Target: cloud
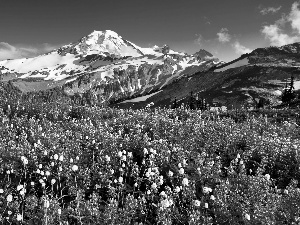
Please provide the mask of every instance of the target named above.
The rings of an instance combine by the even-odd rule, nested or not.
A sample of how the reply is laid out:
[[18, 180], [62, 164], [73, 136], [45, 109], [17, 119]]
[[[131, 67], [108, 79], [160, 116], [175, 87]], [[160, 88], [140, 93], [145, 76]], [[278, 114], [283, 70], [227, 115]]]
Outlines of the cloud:
[[[275, 24], [267, 25], [263, 26], [261, 32], [265, 37], [266, 39], [270, 41], [271, 45], [276, 46], [280, 46], [300, 41], [300, 17], [299, 2], [294, 2], [291, 8], [291, 12], [287, 15], [282, 16], [282, 18], [276, 21]], [[290, 25], [292, 29], [292, 32], [288, 33], [284, 30], [286, 26], [286, 23]]]
[[236, 41], [236, 42], [232, 44], [233, 48], [234, 48], [236, 53], [239, 54], [244, 54], [252, 52], [252, 50], [240, 44], [239, 41]]
[[229, 33], [228, 34], [228, 29], [226, 28], [222, 28], [217, 34], [219, 42], [224, 43], [226, 43], [230, 41], [231, 39], [231, 37]]
[[200, 34], [196, 34], [196, 38], [197, 37], [194, 41], [195, 43], [201, 47], [203, 46], [203, 42], [205, 41], [202, 35]]
[[8, 43], [4, 42], [0, 42], [0, 60], [10, 59], [27, 58], [34, 57], [51, 51], [59, 47], [59, 46], [46, 43], [40, 44], [33, 46], [28, 46], [22, 45], [18, 46], [14, 46]]
[[272, 13], [270, 14], [274, 14], [278, 12], [282, 7], [282, 6], [277, 7], [279, 8], [272, 7], [262, 8], [260, 12], [262, 15], [266, 15]]

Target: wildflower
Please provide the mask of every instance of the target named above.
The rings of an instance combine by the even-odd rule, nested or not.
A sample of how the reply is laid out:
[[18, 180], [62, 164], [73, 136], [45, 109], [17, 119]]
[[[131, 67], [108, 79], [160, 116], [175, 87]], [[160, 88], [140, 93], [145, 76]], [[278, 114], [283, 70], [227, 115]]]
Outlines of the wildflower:
[[270, 180], [270, 175], [269, 174], [265, 174], [265, 178], [268, 180]]
[[147, 194], [150, 195], [151, 193], [151, 191], [149, 190], [147, 190]]
[[168, 174], [168, 176], [172, 177], [173, 176], [173, 172], [171, 171], [169, 171]]
[[56, 181], [57, 180], [53, 179], [51, 181], [51, 185], [54, 185]]
[[50, 175], [50, 172], [48, 171], [47, 170], [45, 174], [47, 175], [45, 176], [48, 176]]
[[134, 187], [137, 187], [139, 185], [136, 183], [134, 183]]
[[130, 159], [132, 156], [132, 152], [128, 152], [127, 154]]
[[51, 162], [51, 163], [52, 168], [55, 164], [54, 162]]
[[40, 173], [43, 177], [44, 174], [44, 171], [40, 171]]
[[105, 155], [105, 159], [108, 163], [110, 161], [110, 157], [107, 155]]
[[10, 193], [7, 197], [7, 202], [12, 202], [13, 198], [13, 197]]
[[47, 155], [47, 151], [45, 149], [44, 153], [45, 157]]
[[9, 209], [8, 214], [9, 215], [13, 214], [12, 213]]
[[208, 187], [203, 187], [203, 193], [206, 194], [213, 191], [212, 190], [212, 189]]
[[25, 190], [23, 188], [20, 192], [20, 195], [23, 196], [25, 195]]
[[156, 183], [153, 183], [151, 186], [152, 189], [156, 189], [157, 187]]
[[79, 160], [79, 156], [76, 156], [76, 160], [78, 161]]
[[144, 155], [148, 154], [148, 151], [145, 147], [144, 150]]
[[20, 214], [17, 214], [17, 221], [21, 221], [23, 218], [24, 217]]
[[41, 169], [42, 168], [42, 164], [39, 164], [39, 168]]
[[248, 220], [250, 220], [250, 215], [249, 214], [245, 214], [245, 218]]
[[61, 156], [60, 154], [59, 161], [63, 161], [64, 158], [62, 154]]
[[211, 194], [210, 199], [214, 201], [215, 199], [214, 195], [212, 195]]
[[184, 169], [182, 168], [179, 169], [179, 174], [183, 175], [184, 173]]
[[110, 171], [111, 174], [114, 174], [114, 170], [112, 168]]
[[189, 182], [187, 178], [183, 178], [182, 182], [183, 186], [188, 186], [188, 182]]
[[78, 170], [78, 166], [77, 165], [73, 165], [72, 168], [72, 169], [74, 172]]
[[45, 208], [49, 208], [50, 204], [51, 203], [47, 200], [45, 200], [44, 205]]
[[205, 203], [205, 207], [207, 210], [208, 206], [208, 203]]
[[73, 159], [71, 157], [70, 162], [71, 163], [73, 163]]
[[123, 181], [123, 177], [119, 177], [118, 181], [120, 182], [118, 183], [122, 183]]
[[18, 185], [17, 187], [17, 191], [21, 191], [19, 190], [23, 189], [24, 186], [22, 185]]
[[176, 186], [175, 191], [176, 192], [178, 192], [176, 193], [180, 192], [181, 188], [180, 190], [180, 187]]
[[56, 160], [58, 160], [58, 155], [56, 153], [54, 156], [55, 161]]
[[165, 191], [163, 191], [159, 194], [162, 196], [166, 196], [166, 195]]
[[201, 202], [199, 200], [195, 200], [194, 203], [195, 206], [198, 207], [199, 207]]
[[180, 169], [182, 167], [181, 163], [179, 163], [178, 166]]
[[164, 181], [162, 180], [164, 179], [160, 179], [158, 183], [160, 185], [162, 185]]
[[58, 214], [61, 215], [61, 209], [58, 209]]
[[10, 174], [10, 170], [7, 170], [6, 173], [9, 174]]
[[167, 208], [170, 207], [171, 204], [170, 203], [168, 200], [169, 199], [165, 199], [161, 201], [161, 204], [163, 208]]
[[0, 189], [0, 194], [3, 194], [4, 192], [4, 190], [2, 189]]
[[33, 185], [34, 187], [35, 183], [33, 181], [30, 183], [32, 187]]
[[122, 161], [126, 161], [126, 155], [123, 155], [121, 159]]

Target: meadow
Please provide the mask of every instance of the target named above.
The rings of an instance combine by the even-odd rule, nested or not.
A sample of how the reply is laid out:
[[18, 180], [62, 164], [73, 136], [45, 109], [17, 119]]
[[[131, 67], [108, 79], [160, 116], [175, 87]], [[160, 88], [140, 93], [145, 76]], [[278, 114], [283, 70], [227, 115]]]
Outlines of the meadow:
[[[0, 117], [0, 224], [167, 224], [300, 224], [300, 142], [297, 110], [269, 110], [253, 113], [245, 111], [235, 111], [224, 113], [204, 112], [182, 108], [177, 109], [147, 108], [139, 110], [73, 106], [69, 104], [49, 103], [30, 104], [10, 101], [1, 103]], [[279, 117], [286, 114], [294, 116]]]

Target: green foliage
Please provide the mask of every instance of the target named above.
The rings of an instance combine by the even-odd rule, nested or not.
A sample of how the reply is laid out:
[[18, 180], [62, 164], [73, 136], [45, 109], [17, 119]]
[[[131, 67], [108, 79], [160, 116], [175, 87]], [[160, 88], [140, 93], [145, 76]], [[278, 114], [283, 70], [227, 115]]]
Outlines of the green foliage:
[[122, 110], [97, 107], [77, 106], [63, 102], [50, 103], [17, 101], [8, 98], [0, 104], [0, 220], [3, 224], [180, 224], [299, 224], [299, 213], [300, 175], [298, 151], [300, 147], [297, 110], [283, 110], [233, 111], [222, 113], [201, 112], [200, 110], [148, 108], [140, 110]]

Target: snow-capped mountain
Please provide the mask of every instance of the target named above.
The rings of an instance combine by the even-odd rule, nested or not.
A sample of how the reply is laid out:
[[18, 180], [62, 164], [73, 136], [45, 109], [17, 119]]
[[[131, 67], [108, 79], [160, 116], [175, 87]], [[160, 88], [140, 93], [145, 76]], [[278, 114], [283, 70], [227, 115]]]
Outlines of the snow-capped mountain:
[[24, 92], [45, 90], [59, 86], [63, 87], [65, 93], [72, 95], [76, 93], [84, 93], [87, 91], [91, 91], [100, 96], [103, 101], [112, 98], [116, 99], [129, 97], [133, 95], [140, 95], [161, 88], [182, 77], [191, 75], [201, 71], [205, 71], [213, 66], [223, 64], [219, 60], [215, 58], [209, 53], [203, 50], [193, 55], [177, 52], [172, 50], [166, 45], [161, 47], [155, 46], [152, 48], [142, 48], [124, 39], [114, 31], [107, 30], [105, 31], [95, 31], [77, 41], [61, 47], [46, 54], [32, 58], [28, 58], [0, 61], [0, 72], [2, 81], [6, 81], [10, 80], [14, 85]]

